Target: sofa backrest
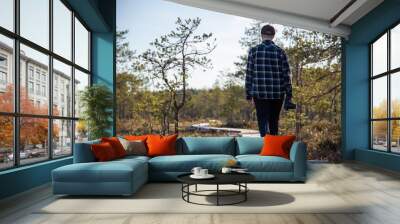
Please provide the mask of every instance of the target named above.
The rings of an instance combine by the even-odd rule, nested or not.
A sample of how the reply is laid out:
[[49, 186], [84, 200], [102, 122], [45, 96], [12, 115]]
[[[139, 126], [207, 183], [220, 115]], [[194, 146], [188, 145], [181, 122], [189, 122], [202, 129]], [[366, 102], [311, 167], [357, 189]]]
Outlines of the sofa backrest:
[[[186, 154], [190, 155], [203, 154], [221, 154], [232, 155], [255, 154], [259, 154], [263, 145], [263, 138], [259, 137], [235, 137], [237, 138], [229, 137], [183, 137], [178, 139], [176, 144], [177, 150], [177, 154]], [[100, 140], [95, 140], [79, 143], [75, 143], [73, 159], [74, 163], [96, 162], [96, 160], [91, 150], [91, 144], [96, 144], [100, 143]]]
[[235, 141], [233, 137], [183, 137], [178, 139], [177, 144], [177, 154], [187, 154], [191, 155], [200, 154], [218, 154], [235, 155]]
[[258, 154], [260, 153], [263, 146], [263, 138], [259, 137], [236, 137], [236, 155], [251, 154]]
[[95, 162], [96, 160], [91, 150], [91, 145], [100, 143], [100, 140], [94, 140], [92, 141], [88, 141], [79, 143], [75, 143], [74, 148], [73, 159], [73, 163], [78, 163]]

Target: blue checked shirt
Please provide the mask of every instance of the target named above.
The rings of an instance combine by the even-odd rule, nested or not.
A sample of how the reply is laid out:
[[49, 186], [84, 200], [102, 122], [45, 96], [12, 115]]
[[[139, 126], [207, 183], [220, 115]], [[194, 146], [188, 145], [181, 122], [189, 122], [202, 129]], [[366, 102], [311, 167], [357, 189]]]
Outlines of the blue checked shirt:
[[253, 98], [260, 99], [284, 99], [285, 95], [289, 100], [292, 96], [292, 88], [290, 74], [290, 70], [286, 54], [282, 49], [275, 45], [273, 41], [267, 40], [249, 50], [245, 84], [246, 90], [246, 98], [249, 100]]

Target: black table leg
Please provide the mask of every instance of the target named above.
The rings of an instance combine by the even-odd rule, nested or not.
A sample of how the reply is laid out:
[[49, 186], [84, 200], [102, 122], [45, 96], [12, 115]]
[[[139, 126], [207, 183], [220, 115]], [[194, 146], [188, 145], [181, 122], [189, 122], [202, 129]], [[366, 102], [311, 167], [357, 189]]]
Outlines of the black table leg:
[[219, 184], [217, 184], [217, 206], [219, 206]]
[[244, 197], [245, 195], [245, 200], [243, 201], [247, 201], [247, 191], [248, 193], [247, 185], [247, 181], [245, 184], [245, 193]]

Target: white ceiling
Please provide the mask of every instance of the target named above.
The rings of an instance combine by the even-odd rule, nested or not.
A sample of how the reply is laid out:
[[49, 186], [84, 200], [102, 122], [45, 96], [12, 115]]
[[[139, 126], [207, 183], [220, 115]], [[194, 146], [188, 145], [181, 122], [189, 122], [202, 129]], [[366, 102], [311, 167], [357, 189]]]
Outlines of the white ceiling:
[[[305, 29], [318, 31], [346, 37], [351, 33], [350, 26], [382, 2], [384, 0], [166, 0], [173, 2], [200, 8], [240, 16], [259, 20], [265, 22], [276, 23]], [[334, 20], [335, 16], [350, 3], [353, 3], [345, 10]]]

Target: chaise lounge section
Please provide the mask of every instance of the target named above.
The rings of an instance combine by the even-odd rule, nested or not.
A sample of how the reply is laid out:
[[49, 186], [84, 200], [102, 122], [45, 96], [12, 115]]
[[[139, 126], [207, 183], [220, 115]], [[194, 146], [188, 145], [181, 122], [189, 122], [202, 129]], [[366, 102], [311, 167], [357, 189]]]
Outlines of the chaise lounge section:
[[263, 145], [263, 138], [241, 137], [185, 137], [177, 140], [176, 149], [177, 155], [159, 156], [151, 158], [146, 156], [128, 156], [121, 159], [105, 162], [96, 162], [90, 146], [100, 141], [94, 141], [75, 144], [74, 163], [69, 165], [58, 168], [52, 171], [53, 181], [53, 194], [80, 195], [132, 195], [142, 186], [149, 181], [156, 182], [169, 181], [176, 181], [176, 177], [181, 174], [190, 172], [192, 168], [198, 166], [206, 168], [213, 172], [217, 172], [231, 160], [236, 160], [241, 167], [246, 169], [256, 177], [256, 181], [263, 182], [304, 182], [306, 178], [306, 145], [301, 142], [296, 142], [291, 146], [290, 159], [273, 156], [259, 156], [260, 151]]

